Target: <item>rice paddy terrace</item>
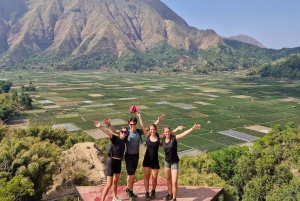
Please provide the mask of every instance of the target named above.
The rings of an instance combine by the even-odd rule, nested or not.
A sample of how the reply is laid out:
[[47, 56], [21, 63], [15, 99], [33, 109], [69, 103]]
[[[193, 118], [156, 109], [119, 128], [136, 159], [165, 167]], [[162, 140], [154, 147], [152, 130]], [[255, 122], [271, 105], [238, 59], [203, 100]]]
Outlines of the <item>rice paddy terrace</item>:
[[12, 126], [16, 125], [25, 127], [33, 123], [40, 125], [52, 125], [53, 128], [62, 127], [75, 132], [84, 132], [97, 139], [107, 136], [94, 129], [93, 121], [100, 121], [106, 118], [111, 118], [113, 125], [118, 128], [123, 125], [127, 125], [127, 120], [132, 114], [128, 113], [129, 106], [136, 105], [140, 108], [144, 122], [146, 125], [156, 120], [159, 115], [166, 114], [166, 119], [159, 126], [160, 133], [162, 125], [169, 125], [173, 128], [182, 125], [189, 129], [194, 123], [201, 123], [201, 129], [194, 131], [186, 137], [179, 141], [179, 152], [190, 151], [211, 151], [236, 144], [241, 144], [254, 141], [257, 137], [261, 137], [271, 130], [271, 125], [278, 124], [284, 127], [287, 122], [293, 121], [296, 126], [300, 125], [299, 109], [300, 105], [300, 81], [283, 81], [271, 79], [249, 78], [235, 74], [220, 74], [208, 76], [200, 75], [163, 75], [146, 73], [140, 74], [98, 71], [50, 72], [36, 72], [18, 71], [16, 72], [2, 72], [0, 76], [1, 80], [10, 80], [13, 84], [12, 90], [21, 91], [21, 85], [28, 85], [29, 79], [37, 89], [33, 92], [28, 92], [34, 100], [33, 104], [34, 109], [25, 112], [16, 119], [8, 122]]

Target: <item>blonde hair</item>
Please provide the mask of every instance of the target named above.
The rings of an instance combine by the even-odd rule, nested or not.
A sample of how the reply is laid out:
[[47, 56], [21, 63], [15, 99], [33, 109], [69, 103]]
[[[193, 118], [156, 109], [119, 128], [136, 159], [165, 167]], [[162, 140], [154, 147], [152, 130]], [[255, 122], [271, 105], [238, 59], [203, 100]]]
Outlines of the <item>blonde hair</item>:
[[171, 138], [174, 134], [172, 131], [170, 126], [166, 125], [164, 127], [163, 125], [162, 133], [161, 137], [162, 135], [162, 139], [166, 138], [165, 133], [164, 135], [164, 131], [166, 128], [170, 130], [170, 136]]

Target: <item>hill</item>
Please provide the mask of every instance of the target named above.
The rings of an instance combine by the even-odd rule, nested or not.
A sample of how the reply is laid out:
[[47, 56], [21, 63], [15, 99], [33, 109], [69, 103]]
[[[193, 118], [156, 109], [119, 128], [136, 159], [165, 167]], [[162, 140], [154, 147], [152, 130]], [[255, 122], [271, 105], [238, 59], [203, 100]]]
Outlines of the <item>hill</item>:
[[9, 1], [1, 1], [0, 8], [0, 41], [1, 47], [0, 51], [2, 61], [9, 61], [13, 63], [17, 62], [28, 57], [38, 57], [50, 58], [59, 60], [65, 57], [73, 56], [78, 57], [95, 53], [102, 59], [104, 54], [114, 58], [118, 57], [131, 48], [141, 51], [145, 51], [161, 41], [165, 41], [173, 47], [187, 49], [205, 49], [218, 43], [223, 42], [221, 37], [216, 34], [213, 30], [199, 30], [190, 26], [180, 17], [159, 0], [116, 0], [112, 1], [104, 0], [85, 0], [87, 1], [71, 0], [59, 1], [55, 0], [47, 1], [31, 0], [18, 0], [13, 7]]
[[0, 5], [0, 69], [10, 70], [19, 69], [33, 69], [50, 71], [55, 70], [67, 70], [112, 68], [134, 72], [139, 71], [149, 71], [158, 70], [179, 73], [184, 72], [198, 74], [206, 74], [213, 71], [222, 71], [246, 69], [263, 65], [291, 55], [300, 53], [300, 47], [277, 50], [257, 47], [261, 45], [256, 40], [244, 35], [224, 39], [213, 30], [199, 30], [190, 26], [179, 16], [159, 0], [87, 0], [83, 1], [77, 0], [52, 0], [48, 1], [32, 0], [16, 0], [13, 5], [9, 0], [1, 0]]
[[234, 40], [246, 43], [251, 44], [258, 47], [263, 48], [267, 48], [255, 39], [249, 36], [243, 34], [239, 34], [241, 35], [227, 37], [223, 37], [224, 39], [233, 40]]

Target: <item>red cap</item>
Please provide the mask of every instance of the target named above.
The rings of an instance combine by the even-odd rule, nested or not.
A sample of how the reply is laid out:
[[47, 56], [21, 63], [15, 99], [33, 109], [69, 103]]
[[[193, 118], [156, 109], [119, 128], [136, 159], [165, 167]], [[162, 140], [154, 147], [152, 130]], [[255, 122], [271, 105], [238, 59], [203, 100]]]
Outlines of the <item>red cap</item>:
[[134, 113], [139, 112], [139, 108], [136, 106], [131, 106], [129, 110], [130, 113]]

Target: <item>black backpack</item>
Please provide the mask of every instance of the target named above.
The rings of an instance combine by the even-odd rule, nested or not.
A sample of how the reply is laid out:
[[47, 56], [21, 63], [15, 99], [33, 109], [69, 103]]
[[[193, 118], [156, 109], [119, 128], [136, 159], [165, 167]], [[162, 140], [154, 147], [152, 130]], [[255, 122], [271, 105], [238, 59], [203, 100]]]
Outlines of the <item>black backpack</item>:
[[[111, 141], [110, 139], [110, 141], [106, 148], [106, 152], [108, 156], [108, 157], [112, 157], [113, 151], [113, 143]], [[141, 131], [138, 129], [135, 130], [139, 133], [140, 136], [141, 144], [143, 143], [142, 136], [141, 138], [142, 134]], [[127, 143], [127, 138], [126, 141]]]

